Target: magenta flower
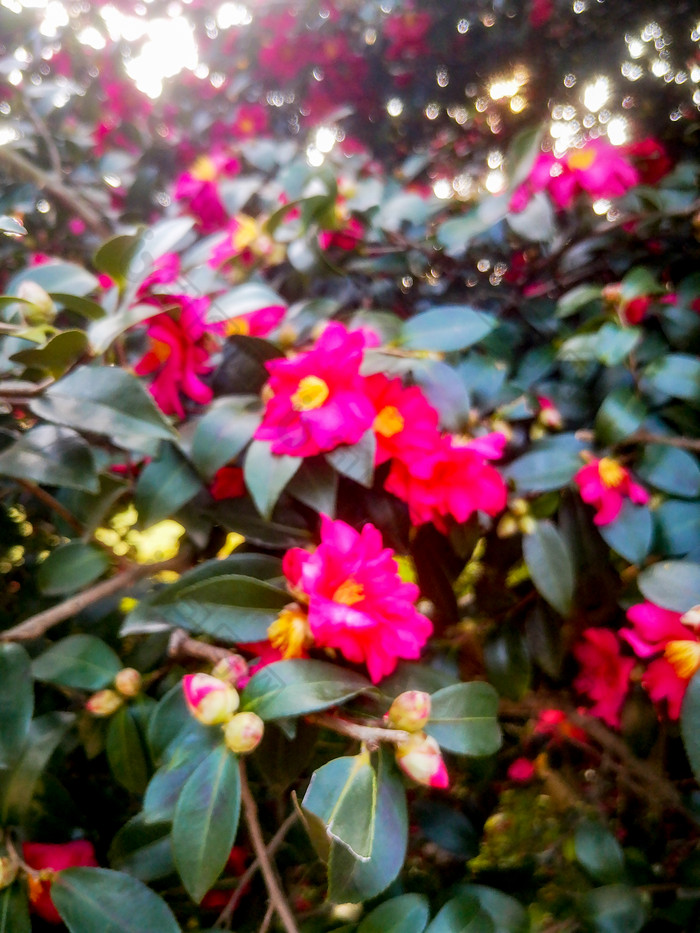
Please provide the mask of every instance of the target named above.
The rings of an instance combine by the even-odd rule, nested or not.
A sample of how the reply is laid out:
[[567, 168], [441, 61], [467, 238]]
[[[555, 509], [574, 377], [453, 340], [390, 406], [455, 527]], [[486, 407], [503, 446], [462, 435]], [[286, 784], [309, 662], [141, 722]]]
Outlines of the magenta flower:
[[667, 702], [668, 714], [671, 719], [678, 719], [683, 699], [690, 680], [700, 667], [700, 641], [695, 630], [683, 622], [684, 615], [665, 609], [647, 601], [630, 607], [626, 615], [634, 627], [621, 629], [620, 634], [630, 645], [639, 658], [648, 658], [657, 655], [649, 664], [642, 678], [642, 684], [655, 703]]
[[306, 457], [332, 450], [339, 445], [356, 443], [373, 422], [375, 412], [364, 390], [364, 384], [359, 371], [365, 339], [360, 332], [349, 333], [341, 323], [331, 323], [325, 329], [313, 348], [290, 359], [272, 360], [266, 364], [271, 377], [268, 384], [270, 395], [261, 424], [255, 434], [256, 439], [271, 441], [272, 453]]
[[612, 727], [619, 727], [621, 709], [628, 689], [630, 675], [635, 663], [633, 658], [621, 658], [620, 653], [620, 643], [616, 634], [608, 629], [589, 628], [582, 633], [584, 641], [579, 642], [573, 649], [573, 654], [581, 666], [581, 671], [574, 681], [574, 688], [595, 702], [589, 711]]
[[242, 104], [239, 108], [229, 130], [235, 138], [252, 138], [260, 136], [267, 131], [268, 125], [267, 112], [265, 108], [258, 104]]
[[365, 390], [373, 405], [376, 413], [372, 426], [377, 440], [375, 463], [379, 465], [393, 458], [398, 458], [410, 467], [415, 465], [417, 472], [429, 461], [431, 455], [441, 443], [441, 435], [438, 422], [438, 413], [430, 405], [420, 389], [415, 386], [404, 388], [400, 379], [390, 379], [382, 374], [375, 374], [365, 379]]
[[211, 402], [213, 391], [199, 378], [210, 371], [209, 359], [211, 342], [214, 328], [207, 329], [204, 319], [208, 305], [208, 298], [190, 298], [184, 295], [168, 297], [176, 298], [180, 305], [179, 313], [162, 312], [149, 320], [147, 326], [150, 348], [134, 367], [136, 375], [155, 375], [149, 388], [156, 402], [165, 414], [176, 414], [182, 418], [185, 414], [181, 399], [181, 393], [200, 404]]
[[631, 474], [614, 459], [605, 457], [601, 459], [594, 459], [576, 473], [573, 480], [578, 484], [583, 501], [594, 506], [597, 511], [593, 522], [600, 526], [613, 522], [617, 518], [626, 497], [636, 504], [645, 504], [649, 499], [649, 494], [631, 479]]
[[372, 524], [365, 524], [359, 533], [344, 522], [321, 516], [321, 543], [312, 554], [298, 547], [287, 551], [282, 567], [295, 596], [308, 602], [308, 622], [316, 646], [336, 649], [351, 663], [366, 664], [371, 678], [375, 683], [393, 671], [399, 658], [417, 659], [432, 631], [431, 621], [416, 610], [414, 604], [419, 595], [418, 586], [401, 580], [392, 549], [384, 548], [380, 532]]
[[221, 176], [234, 175], [240, 168], [238, 161], [222, 152], [199, 156], [188, 171], [181, 174], [175, 181], [174, 198], [185, 203], [189, 212], [197, 218], [202, 233], [214, 232], [226, 226], [229, 216], [219, 194], [217, 183]]

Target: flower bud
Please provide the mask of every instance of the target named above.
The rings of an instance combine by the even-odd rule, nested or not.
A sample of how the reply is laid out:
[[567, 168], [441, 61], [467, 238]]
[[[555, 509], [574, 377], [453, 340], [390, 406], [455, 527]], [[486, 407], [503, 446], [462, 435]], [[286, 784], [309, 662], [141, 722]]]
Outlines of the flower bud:
[[18, 870], [18, 866], [16, 861], [8, 856], [2, 856], [0, 859], [0, 890], [10, 886], [14, 881], [17, 875]]
[[388, 720], [390, 725], [397, 729], [413, 732], [421, 731], [429, 720], [431, 707], [431, 699], [429, 694], [421, 691], [414, 690], [402, 693], [394, 699], [388, 713]]
[[253, 751], [258, 745], [262, 739], [264, 731], [264, 724], [261, 718], [253, 712], [242, 712], [237, 714], [227, 722], [224, 728], [224, 736], [227, 747], [236, 754], [241, 754]]
[[142, 683], [142, 676], [135, 668], [124, 668], [117, 673], [114, 683], [117, 690], [123, 697], [135, 697], [141, 691]]
[[410, 738], [396, 746], [396, 759], [399, 766], [408, 776], [418, 783], [429, 787], [446, 788], [449, 784], [449, 777], [441, 753], [440, 748], [436, 740], [422, 732], [415, 732]]
[[30, 304], [26, 306], [23, 311], [24, 320], [31, 326], [39, 326], [43, 324], [50, 324], [55, 319], [57, 312], [56, 307], [48, 292], [36, 282], [28, 280], [18, 285], [17, 296]]
[[85, 707], [91, 714], [97, 717], [103, 718], [111, 716], [120, 708], [124, 701], [123, 696], [111, 689], [104, 689], [93, 694], [86, 702]]
[[184, 676], [182, 683], [185, 699], [192, 715], [200, 722], [206, 725], [213, 725], [229, 722], [239, 705], [239, 696], [236, 690], [229, 684], [204, 672]]
[[229, 654], [217, 662], [212, 671], [211, 675], [216, 678], [234, 686], [235, 687], [241, 679], [247, 676], [248, 672], [248, 665], [245, 659], [241, 656], [237, 654]]
[[696, 631], [700, 628], [700, 605], [695, 605], [681, 616], [681, 623]]

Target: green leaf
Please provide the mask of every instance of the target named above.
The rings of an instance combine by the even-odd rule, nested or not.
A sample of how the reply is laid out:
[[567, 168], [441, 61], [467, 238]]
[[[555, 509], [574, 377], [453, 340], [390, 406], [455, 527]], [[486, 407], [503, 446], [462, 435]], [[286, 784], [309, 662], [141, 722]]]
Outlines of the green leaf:
[[579, 911], [584, 919], [596, 933], [638, 933], [644, 925], [646, 914], [641, 894], [634, 889], [622, 884], [613, 884], [587, 891], [579, 901]]
[[105, 316], [105, 311], [103, 307], [95, 301], [68, 293], [58, 292], [51, 292], [50, 296], [57, 305], [74, 313], [87, 320], [97, 320]]
[[3, 726], [0, 730], [0, 767], [7, 767], [13, 764], [23, 748], [28, 735], [34, 707], [34, 695], [29, 656], [22, 646], [16, 644], [0, 644], [0, 722]]
[[300, 659], [278, 661], [268, 665], [253, 676], [241, 694], [242, 708], [256, 712], [263, 720], [296, 716], [338, 705], [354, 696], [371, 688], [370, 682], [360, 675], [324, 661]]
[[523, 538], [523, 556], [536, 589], [553, 608], [563, 616], [569, 616], [572, 607], [575, 581], [573, 559], [569, 551], [567, 542], [557, 527], [551, 521], [537, 521], [534, 531]]
[[658, 282], [652, 273], [646, 267], [634, 267], [627, 272], [622, 279], [620, 285], [620, 294], [624, 304], [640, 296], [645, 296], [664, 293], [664, 288]]
[[588, 284], [582, 284], [570, 290], [560, 297], [557, 303], [556, 318], [565, 318], [588, 306], [601, 297], [602, 289], [600, 286]]
[[684, 556], [700, 544], [700, 502], [684, 502], [676, 500], [668, 500], [652, 513], [657, 527], [658, 539], [658, 549], [661, 554], [671, 556]]
[[681, 709], [680, 720], [681, 733], [686, 753], [694, 775], [700, 782], [700, 672], [696, 672], [690, 681], [684, 695]]
[[186, 587], [164, 590], [157, 602], [152, 603], [147, 615], [158, 621], [185, 628], [189, 631], [210, 634], [220, 640], [245, 643], [265, 640], [268, 627], [277, 617], [281, 609], [290, 602], [290, 594], [266, 582], [243, 576], [231, 574], [198, 582]]
[[139, 237], [132, 234], [125, 234], [115, 236], [106, 241], [97, 251], [93, 261], [96, 269], [108, 275], [121, 287], [125, 284], [130, 261], [139, 243]]
[[28, 815], [32, 802], [36, 784], [57, 747], [74, 721], [73, 714], [62, 712], [50, 712], [34, 719], [30, 725], [27, 740], [11, 771], [3, 776], [2, 805], [0, 809], [0, 822], [4, 825], [15, 823], [22, 825]]
[[14, 883], [0, 892], [0, 933], [31, 933], [31, 923], [26, 892], [24, 887]]
[[495, 933], [529, 933], [530, 927], [528, 915], [526, 910], [519, 901], [499, 890], [480, 884], [464, 884], [459, 886], [459, 893], [476, 899], [482, 910], [489, 915], [495, 926]]
[[253, 440], [248, 449], [244, 463], [244, 477], [246, 485], [260, 514], [265, 518], [269, 518], [280, 495], [302, 464], [302, 457], [272, 454], [269, 442]]
[[62, 595], [76, 592], [98, 579], [109, 568], [110, 562], [106, 552], [82, 541], [71, 541], [51, 551], [48, 557], [40, 564], [36, 577], [39, 590], [45, 595]]
[[640, 573], [637, 581], [639, 588], [646, 599], [660, 607], [683, 613], [700, 603], [700, 564], [683, 561], [665, 561], [648, 567]]
[[117, 442], [123, 441], [130, 442], [133, 436], [171, 440], [174, 432], [141, 382], [132, 374], [118, 367], [100, 366], [82, 366], [48, 388], [42, 396], [32, 400], [30, 407], [35, 414], [50, 421], [80, 430], [108, 436]]
[[337, 758], [317, 769], [314, 773], [302, 802], [302, 807], [320, 819], [325, 825], [330, 838], [347, 847], [356, 858], [366, 861], [371, 854], [374, 834], [377, 796], [376, 774], [367, 753], [356, 756]]
[[150, 824], [172, 820], [184, 786], [194, 772], [215, 747], [221, 745], [221, 731], [214, 729], [206, 729], [192, 721], [183, 728], [168, 750], [168, 761], [153, 776], [149, 782], [143, 800], [143, 819]]
[[169, 822], [148, 823], [138, 816], [128, 821], [119, 831], [112, 841], [109, 852], [109, 863], [113, 869], [124, 872], [146, 883], [165, 877], [175, 872], [171, 843]]
[[589, 820], [581, 824], [577, 829], [574, 836], [574, 846], [576, 858], [580, 864], [593, 879], [602, 884], [609, 884], [625, 881], [625, 860], [622, 848], [611, 832], [600, 824]]
[[32, 429], [0, 454], [0, 475], [52, 486], [73, 488], [93, 493], [99, 492], [99, 484], [90, 446], [74, 431], [49, 425], [41, 425]]
[[148, 527], [172, 516], [202, 489], [201, 479], [173, 444], [162, 444], [159, 457], [147, 464], [139, 476], [134, 493], [134, 505], [139, 515], [139, 524], [143, 527]]
[[52, 261], [40, 265], [27, 267], [14, 276], [6, 286], [6, 293], [10, 295], [17, 295], [19, 285], [25, 281], [35, 282], [48, 292], [63, 292], [79, 296], [84, 296], [94, 291], [99, 285], [98, 280], [84, 268], [74, 263], [59, 261]]
[[112, 314], [106, 315], [88, 327], [88, 337], [93, 354], [97, 356], [105, 352], [116, 338], [131, 327], [139, 324], [158, 313], [158, 308], [151, 304], [135, 304], [124, 308]]
[[408, 349], [448, 352], [465, 349], [479, 342], [496, 327], [497, 321], [491, 314], [479, 311], [465, 305], [448, 305], [427, 310], [409, 319], [403, 326], [400, 339], [401, 344]]
[[644, 505], [636, 505], [627, 499], [623, 504], [622, 509], [614, 521], [599, 527], [599, 531], [603, 539], [609, 546], [632, 564], [641, 564], [650, 551], [653, 537], [653, 520], [652, 515], [648, 507]]
[[663, 445], [647, 445], [642, 457], [635, 466], [636, 473], [646, 482], [660, 490], [682, 498], [695, 498], [700, 496], [700, 469], [697, 458], [688, 451]]
[[364, 861], [354, 857], [347, 847], [332, 842], [328, 868], [329, 889], [328, 898], [333, 903], [359, 902], [376, 896], [386, 889], [397, 876], [403, 865], [406, 853], [408, 832], [408, 817], [404, 787], [393, 760], [392, 753], [383, 748], [380, 752], [377, 773], [377, 801], [374, 837], [369, 860]]
[[519, 628], [509, 622], [504, 625], [497, 627], [487, 639], [483, 646], [484, 659], [489, 680], [501, 694], [511, 699], [521, 700], [531, 685], [532, 666], [526, 643]]
[[239, 820], [241, 794], [238, 759], [222, 744], [209, 754], [193, 773], [185, 784], [176, 808], [173, 822], [172, 841], [175, 864], [186, 889], [195, 902], [199, 903], [223, 870], [234, 842]]
[[420, 894], [410, 893], [391, 898], [372, 910], [360, 923], [357, 933], [422, 933], [426, 926], [429, 918], [429, 905], [426, 897]]
[[355, 445], [342, 445], [325, 455], [327, 462], [339, 473], [351, 479], [368, 488], [372, 486], [374, 474], [374, 465], [376, 449], [376, 436], [370, 428]]
[[449, 900], [442, 908], [426, 929], [425, 933], [495, 933], [495, 925], [489, 914], [482, 910], [478, 901], [474, 896], [462, 894]]
[[643, 333], [641, 328], [625, 327], [619, 326], [608, 321], [597, 331], [597, 341], [595, 355], [600, 362], [609, 367], [617, 366], [624, 361], [640, 342]]
[[133, 706], [123, 705], [110, 717], [106, 739], [106, 752], [111, 771], [118, 783], [134, 794], [142, 794], [148, 783], [150, 767], [145, 747], [145, 740]]
[[659, 358], [647, 366], [644, 372], [644, 379], [654, 390], [673, 397], [693, 402], [700, 402], [700, 360], [695, 356], [680, 354], [667, 354]]
[[87, 347], [87, 335], [81, 330], [68, 330], [54, 335], [43, 347], [19, 351], [10, 358], [14, 361], [19, 362], [29, 368], [34, 368], [46, 372], [55, 379], [59, 378], [66, 370], [84, 354]]
[[495, 754], [501, 744], [501, 732], [497, 721], [498, 695], [490, 684], [475, 681], [446, 687], [431, 695], [431, 717], [424, 730], [444, 748], [455, 753], [476, 756]]
[[628, 437], [638, 429], [648, 413], [645, 406], [632, 389], [622, 386], [618, 386], [607, 396], [596, 415], [595, 428], [598, 437], [603, 445], [614, 445]]
[[536, 493], [559, 489], [567, 485], [583, 464], [580, 455], [583, 445], [570, 433], [533, 444], [529, 452], [513, 461], [504, 471], [506, 477], [514, 482], [519, 493]]
[[207, 321], [211, 323], [224, 321], [271, 306], [283, 306], [287, 304], [277, 292], [260, 282], [247, 282], [219, 295], [213, 299], [207, 313]]
[[320, 514], [325, 514], [332, 518], [335, 516], [338, 485], [338, 473], [326, 462], [320, 458], [314, 458], [310, 461], [306, 459], [287, 487], [287, 493]]
[[120, 659], [112, 649], [99, 638], [88, 634], [76, 634], [60, 640], [32, 662], [32, 674], [37, 680], [88, 691], [95, 691], [109, 686], [122, 666]]
[[56, 907], [71, 933], [168, 933], [180, 933], [180, 929], [170, 909], [162, 899], [139, 880], [123, 873], [101, 868], [69, 868], [59, 873], [52, 885], [51, 896]]
[[224, 466], [236, 457], [251, 440], [260, 422], [260, 403], [258, 397], [226, 397], [215, 400], [196, 424], [190, 455], [192, 462], [206, 479], [211, 479], [220, 467]]

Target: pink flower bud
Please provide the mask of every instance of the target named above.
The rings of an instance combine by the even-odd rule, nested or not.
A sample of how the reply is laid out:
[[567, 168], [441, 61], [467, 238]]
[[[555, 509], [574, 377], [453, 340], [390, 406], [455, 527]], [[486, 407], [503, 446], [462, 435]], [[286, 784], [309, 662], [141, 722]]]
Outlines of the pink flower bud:
[[528, 783], [535, 775], [536, 771], [534, 763], [528, 759], [523, 757], [519, 757], [510, 764], [507, 774], [510, 779], [517, 783]]
[[229, 684], [204, 672], [184, 676], [182, 683], [185, 699], [192, 715], [200, 722], [206, 725], [211, 725], [229, 722], [239, 705], [239, 697], [237, 691]]
[[86, 702], [85, 707], [92, 715], [103, 718], [111, 716], [120, 708], [124, 701], [122, 696], [114, 690], [110, 689], [104, 689], [93, 694]]
[[257, 747], [263, 737], [264, 723], [258, 715], [252, 712], [242, 712], [237, 714], [227, 722], [224, 728], [224, 734], [226, 745], [232, 752], [239, 754], [251, 752]]
[[131, 698], [136, 696], [141, 691], [142, 683], [142, 677], [139, 671], [133, 668], [124, 668], [116, 674], [114, 683], [117, 690], [122, 696]]
[[389, 724], [394, 728], [411, 732], [420, 732], [429, 720], [431, 708], [431, 699], [429, 693], [414, 690], [402, 693], [394, 699], [388, 713]]
[[236, 687], [240, 681], [248, 675], [248, 665], [245, 659], [241, 656], [237, 654], [230, 654], [217, 662], [211, 673], [212, 676]]
[[449, 777], [441, 753], [440, 748], [436, 740], [422, 732], [415, 732], [410, 738], [396, 746], [396, 759], [399, 766], [408, 776], [420, 784], [431, 787], [446, 788], [449, 784]]

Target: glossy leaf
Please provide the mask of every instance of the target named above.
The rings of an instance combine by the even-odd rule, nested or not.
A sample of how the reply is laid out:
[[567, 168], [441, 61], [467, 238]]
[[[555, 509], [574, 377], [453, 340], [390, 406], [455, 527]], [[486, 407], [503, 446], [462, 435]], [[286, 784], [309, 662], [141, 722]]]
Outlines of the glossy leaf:
[[649, 365], [644, 372], [644, 378], [652, 388], [675, 398], [693, 402], [700, 402], [700, 360], [693, 356], [682, 354], [667, 354]]
[[688, 451], [663, 445], [648, 445], [642, 457], [635, 465], [635, 473], [648, 484], [662, 491], [681, 498], [695, 498], [700, 496], [700, 466], [696, 457]]
[[462, 894], [449, 900], [441, 909], [426, 929], [426, 933], [495, 933], [496, 928], [489, 914], [481, 908], [478, 900], [474, 896]]
[[176, 866], [187, 891], [195, 902], [199, 903], [223, 870], [236, 837], [240, 808], [240, 779], [237, 758], [222, 744], [205, 758], [185, 783], [174, 814], [172, 836], [173, 852]]
[[108, 275], [121, 287], [126, 281], [129, 263], [139, 243], [139, 237], [129, 234], [123, 234], [112, 237], [102, 244], [95, 254], [94, 259], [95, 268]]
[[214, 401], [203, 416], [197, 422], [190, 454], [192, 462], [206, 479], [211, 479], [219, 468], [233, 460], [245, 447], [250, 441], [260, 422], [259, 401], [256, 397], [225, 397]]
[[665, 561], [653, 565], [642, 571], [638, 578], [638, 585], [645, 598], [651, 602], [664, 608], [683, 613], [700, 603], [700, 564], [686, 561]]
[[700, 549], [700, 502], [686, 502], [673, 499], [668, 499], [652, 514], [656, 525], [661, 553], [670, 556], [683, 556], [694, 550]]
[[27, 738], [34, 708], [34, 692], [30, 666], [30, 659], [24, 648], [16, 643], [0, 644], [0, 722], [3, 726], [0, 730], [0, 767], [10, 767], [19, 755]]
[[384, 902], [369, 913], [359, 925], [357, 933], [422, 933], [427, 924], [430, 914], [428, 901], [424, 895], [412, 893], [398, 896]]
[[600, 534], [608, 545], [631, 563], [640, 565], [651, 549], [653, 533], [653, 521], [651, 512], [647, 506], [634, 504], [630, 501], [625, 501], [620, 512], [614, 521], [599, 528]]
[[113, 869], [124, 872], [146, 883], [165, 877], [176, 872], [172, 854], [169, 823], [146, 823], [139, 815], [128, 821], [119, 831], [112, 841], [109, 852], [109, 863]]
[[32, 926], [29, 913], [27, 896], [23, 887], [18, 884], [14, 884], [0, 891], [0, 933], [31, 933]]
[[431, 716], [424, 730], [439, 742], [444, 749], [461, 754], [479, 756], [494, 754], [501, 745], [501, 734], [497, 719], [498, 695], [491, 685], [481, 682], [455, 684], [439, 690], [431, 696]]
[[373, 481], [376, 446], [376, 436], [372, 430], [368, 430], [355, 445], [342, 445], [325, 455], [328, 462], [339, 473], [352, 479], [364, 486], [371, 487]]
[[269, 443], [262, 441], [252, 441], [246, 455], [244, 463], [244, 475], [245, 483], [260, 514], [265, 518], [269, 518], [280, 495], [302, 464], [302, 458], [275, 454], [271, 452]]
[[12, 359], [29, 368], [34, 368], [44, 371], [54, 378], [58, 378], [85, 353], [87, 346], [87, 338], [84, 332], [79, 330], [67, 330], [53, 336], [44, 346], [33, 349], [23, 350], [13, 355]]
[[72, 541], [53, 550], [39, 568], [36, 579], [40, 590], [44, 595], [60, 595], [72, 593], [85, 587], [97, 580], [109, 568], [110, 562], [105, 551], [81, 541]]
[[292, 496], [320, 514], [325, 514], [332, 518], [335, 516], [336, 502], [338, 487], [338, 473], [327, 463], [318, 458], [312, 462], [306, 460], [287, 486], [287, 492]]
[[477, 900], [482, 910], [489, 915], [495, 926], [495, 933], [530, 933], [530, 924], [527, 912], [520, 902], [513, 897], [499, 890], [480, 884], [463, 884], [458, 887], [459, 894], [474, 898]]
[[504, 471], [506, 477], [512, 480], [520, 493], [536, 493], [559, 489], [567, 485], [572, 479], [574, 475], [583, 465], [580, 455], [583, 445], [572, 435], [562, 435], [532, 445], [531, 450], [512, 462]]
[[681, 733], [686, 753], [694, 775], [700, 782], [700, 729], [698, 725], [700, 721], [700, 673], [696, 672], [690, 680], [683, 699], [680, 718]]
[[606, 397], [597, 414], [595, 423], [596, 433], [603, 445], [610, 445], [618, 443], [633, 434], [640, 426], [646, 416], [646, 407], [639, 397], [631, 390], [623, 386], [618, 386]]
[[73, 488], [93, 493], [99, 492], [99, 485], [91, 448], [75, 431], [50, 425], [38, 425], [0, 453], [0, 475], [47, 485]]
[[142, 794], [148, 782], [150, 767], [145, 746], [145, 740], [133, 706], [124, 704], [110, 717], [106, 739], [106, 752], [111, 771], [118, 783], [134, 794]]
[[155, 933], [180, 933], [180, 929], [170, 909], [158, 895], [140, 881], [126, 874], [103, 868], [69, 868], [59, 873], [53, 884], [51, 894], [53, 902], [71, 933]]
[[495, 328], [497, 322], [493, 316], [465, 305], [446, 305], [425, 311], [411, 318], [404, 324], [401, 335], [401, 343], [408, 349], [436, 351], [452, 351], [465, 349], [479, 342]]
[[483, 647], [484, 660], [489, 680], [502, 695], [514, 700], [521, 700], [531, 685], [532, 666], [526, 643], [519, 628], [512, 624], [506, 624], [496, 628], [486, 640]]
[[256, 712], [263, 719], [275, 719], [299, 715], [324, 709], [339, 704], [352, 697], [371, 688], [370, 682], [360, 675], [324, 661], [300, 659], [292, 659], [267, 665], [255, 674], [246, 686], [241, 696], [242, 708]]
[[523, 537], [523, 556], [534, 585], [547, 602], [563, 616], [567, 616], [571, 612], [575, 582], [573, 560], [566, 541], [557, 527], [551, 521], [539, 521], [532, 532]]
[[157, 459], [153, 460], [145, 466], [138, 479], [134, 495], [134, 505], [138, 513], [141, 525], [147, 527], [173, 515], [180, 508], [197, 494], [202, 487], [199, 477], [173, 444], [164, 444]]
[[324, 823], [329, 837], [342, 845], [346, 846], [355, 857], [362, 860], [368, 859], [371, 853], [375, 828], [377, 789], [376, 775], [366, 753], [353, 757], [335, 758], [315, 771], [302, 802], [303, 808], [316, 816]]
[[64, 292], [83, 297], [98, 288], [98, 280], [83, 267], [75, 263], [58, 260], [28, 267], [12, 277], [5, 288], [7, 294], [16, 295], [21, 283], [30, 281], [39, 285], [47, 292]]
[[63, 686], [89, 691], [95, 691], [111, 685], [116, 674], [123, 666], [118, 656], [107, 644], [95, 636], [87, 634], [76, 634], [62, 639], [38, 657], [32, 663], [32, 674], [36, 679]]

